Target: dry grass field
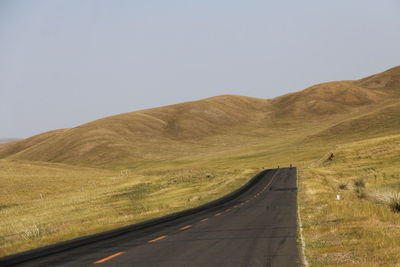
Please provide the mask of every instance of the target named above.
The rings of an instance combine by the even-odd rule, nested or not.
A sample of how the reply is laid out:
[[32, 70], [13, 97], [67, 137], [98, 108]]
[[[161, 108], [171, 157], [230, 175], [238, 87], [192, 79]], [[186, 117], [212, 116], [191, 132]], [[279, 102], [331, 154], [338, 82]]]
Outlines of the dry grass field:
[[[396, 260], [399, 249], [389, 235], [399, 230], [399, 214], [390, 209], [392, 195], [400, 189], [398, 162], [400, 118], [400, 66], [357, 81], [332, 82], [316, 85], [299, 92], [268, 100], [238, 96], [220, 96], [207, 99], [108, 117], [70, 129], [57, 130], [15, 142], [0, 145], [0, 256], [126, 225], [196, 206], [217, 198], [242, 185], [262, 169], [293, 164], [299, 167], [299, 206], [303, 217], [306, 251], [312, 265], [334, 265], [339, 266], [357, 264], [384, 265]], [[335, 199], [339, 190], [342, 198], [339, 202]]]
[[232, 191], [245, 182], [247, 178], [259, 171], [254, 169], [206, 169], [196, 165], [188, 166], [165, 166], [161, 168], [151, 168], [135, 172], [127, 170], [121, 171], [111, 171], [60, 164], [23, 161], [0, 160], [0, 218], [0, 253], [3, 255], [80, 236], [98, 232], [160, 216], [202, 204]]
[[[306, 253], [312, 266], [349, 266], [353, 265], [366, 266], [397, 266], [400, 262], [400, 244], [398, 238], [400, 234], [400, 135], [393, 135], [341, 145], [317, 161], [307, 162], [307, 167], [300, 169], [300, 181], [301, 189], [299, 197], [299, 203], [303, 226], [303, 233], [307, 244]], [[341, 200], [337, 200], [338, 194]]]

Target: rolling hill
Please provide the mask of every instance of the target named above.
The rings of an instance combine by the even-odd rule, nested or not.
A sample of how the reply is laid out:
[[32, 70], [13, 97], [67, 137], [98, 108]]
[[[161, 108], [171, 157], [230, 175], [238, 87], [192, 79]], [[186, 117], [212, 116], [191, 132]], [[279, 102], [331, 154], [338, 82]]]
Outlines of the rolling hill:
[[[74, 164], [99, 167], [126, 167], [133, 163], [173, 159], [197, 155], [205, 151], [233, 150], [244, 145], [237, 140], [245, 139], [249, 144], [262, 145], [265, 139], [288, 137], [293, 133], [281, 130], [289, 127], [299, 133], [301, 138], [308, 142], [316, 138], [326, 137], [339, 139], [343, 136], [351, 135], [356, 138], [358, 133], [374, 135], [398, 129], [400, 114], [400, 67], [396, 67], [381, 73], [354, 81], [329, 82], [312, 86], [302, 91], [267, 100], [235, 95], [218, 96], [196, 101], [117, 115], [97, 120], [74, 128], [51, 131], [20, 141], [0, 145], [0, 158], [8, 158]], [[305, 124], [312, 126], [312, 129], [304, 129]]]
[[[371, 225], [375, 232], [386, 232], [384, 225], [390, 217], [390, 225], [398, 227], [398, 217], [379, 203], [373, 205], [365, 199], [359, 200], [350, 189], [345, 192], [346, 201], [338, 208], [335, 199], [339, 182], [350, 186], [349, 177], [364, 176], [386, 191], [388, 176], [395, 185], [399, 171], [395, 160], [398, 154], [397, 140], [400, 127], [400, 66], [359, 80], [331, 82], [315, 85], [298, 92], [271, 99], [262, 99], [232, 95], [218, 96], [196, 101], [111, 116], [72, 128], [50, 131], [26, 139], [0, 145], [0, 219], [0, 252], [1, 256], [142, 221], [203, 204], [230, 192], [242, 185], [262, 169], [293, 164], [299, 168], [299, 209], [302, 213], [308, 254], [315, 265], [323, 265], [337, 259], [344, 260], [347, 256], [336, 257], [336, 251], [348, 253], [347, 247], [354, 249], [354, 255], [362, 255], [364, 242], [371, 242], [364, 246], [369, 249], [377, 244], [385, 244], [382, 249], [390, 249], [391, 253], [380, 261], [378, 252], [370, 253], [369, 260], [384, 266], [388, 258], [400, 261], [398, 243], [383, 243], [391, 238], [373, 239], [378, 235], [357, 236], [358, 245], [352, 247], [354, 229], [365, 216], [356, 210], [367, 211], [371, 218], [385, 222], [381, 224], [367, 219], [363, 225]], [[341, 232], [334, 237], [322, 236], [333, 223]], [[328, 165], [317, 163], [335, 153]], [[363, 159], [362, 165], [352, 165], [359, 159]], [[382, 160], [376, 161], [375, 151]], [[389, 160], [380, 155], [392, 155]], [[332, 258], [320, 259], [325, 254]], [[342, 224], [345, 212], [346, 223]], [[341, 242], [350, 244], [344, 247]], [[346, 266], [339, 262], [337, 266]]]

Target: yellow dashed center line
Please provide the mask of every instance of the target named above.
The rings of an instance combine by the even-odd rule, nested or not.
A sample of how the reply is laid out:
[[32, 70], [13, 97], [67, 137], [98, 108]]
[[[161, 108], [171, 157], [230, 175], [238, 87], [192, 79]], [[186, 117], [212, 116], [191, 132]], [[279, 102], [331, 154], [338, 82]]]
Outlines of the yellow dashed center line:
[[152, 240], [151, 240], [147, 242], [152, 243], [158, 241], [167, 237], [169, 235], [164, 235], [162, 236], [161, 236]]
[[[102, 263], [106, 261], [116, 257], [125, 253], [126, 252], [120, 252], [116, 253], [103, 259], [97, 261], [93, 263], [95, 264]], [[258, 196], [264, 192], [268, 187], [271, 183], [272, 181], [267, 185], [260, 191], [251, 198], [252, 199], [256, 198]], [[148, 241], [148, 243], [151, 243], [156, 242], [163, 239], [167, 237], [169, 235], [165, 235], [161, 236], [152, 240]], [[193, 225], [188, 225], [183, 227], [179, 229], [181, 230], [185, 230], [188, 229]], [[249, 199], [239, 205], [243, 206], [245, 203], [249, 202]], [[200, 221], [203, 222], [204, 222], [208, 220], [210, 218], [205, 218]], [[215, 216], [219, 216], [223, 213], [219, 212], [214, 215]], [[227, 212], [231, 211], [231, 208], [229, 208], [224, 211]], [[232, 208], [237, 208], [240, 206], [236, 205]]]
[[185, 226], [179, 229], [181, 230], [185, 230], [191, 227], [193, 225], [189, 225]]
[[93, 263], [95, 264], [102, 263], [113, 258], [125, 253], [126, 252], [119, 252], [103, 259], [99, 260]]

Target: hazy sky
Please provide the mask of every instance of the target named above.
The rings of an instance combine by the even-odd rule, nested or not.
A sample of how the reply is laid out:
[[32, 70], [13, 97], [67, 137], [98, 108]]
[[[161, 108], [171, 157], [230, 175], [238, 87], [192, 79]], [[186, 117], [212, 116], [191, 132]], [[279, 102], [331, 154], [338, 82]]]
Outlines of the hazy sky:
[[209, 97], [224, 94], [235, 94], [266, 98], [270, 98], [305, 88], [316, 83], [334, 80], [357, 79], [400, 64], [400, 1], [396, 0], [273, 1], [233, 0], [169, 1], [138, 0], [124, 1], [80, 0], [34, 0], [0, 0], [0, 137], [26, 137], [53, 129], [73, 127], [99, 118], [120, 113]]

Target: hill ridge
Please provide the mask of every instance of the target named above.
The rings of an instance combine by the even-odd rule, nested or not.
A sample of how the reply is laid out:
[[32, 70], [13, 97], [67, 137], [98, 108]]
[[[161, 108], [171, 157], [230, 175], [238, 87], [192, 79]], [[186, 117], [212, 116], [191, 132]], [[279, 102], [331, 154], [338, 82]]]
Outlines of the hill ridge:
[[361, 79], [357, 81], [357, 84], [366, 88], [373, 89], [379, 88], [380, 89], [384, 88], [391, 89], [396, 88], [400, 88], [400, 66], [396, 66], [394, 67], [389, 69], [383, 72], [366, 77]]
[[[10, 158], [85, 165], [99, 167], [129, 164], [133, 162], [142, 162], [148, 160], [164, 160], [168, 158], [178, 158], [184, 155], [193, 155], [205, 147], [217, 149], [222, 144], [229, 150], [241, 145], [240, 142], [252, 142], [256, 145], [260, 140], [251, 137], [269, 137], [278, 135], [277, 131], [281, 131], [283, 126], [307, 132], [307, 136], [324, 136], [342, 122], [349, 121], [370, 113], [376, 118], [389, 110], [395, 115], [389, 117], [394, 120], [397, 110], [384, 108], [400, 98], [397, 90], [387, 90], [396, 88], [400, 72], [400, 67], [395, 67], [384, 72], [358, 80], [330, 82], [313, 85], [301, 91], [284, 95], [271, 99], [265, 99], [235, 95], [221, 95], [198, 100], [114, 115], [83, 124], [74, 128], [55, 130], [12, 143], [0, 144], [0, 158], [10, 157]], [[379, 81], [385, 80], [385, 86], [380, 88], [369, 88]], [[302, 129], [304, 123], [312, 123], [315, 129]], [[353, 127], [342, 126], [343, 131], [354, 131]], [[280, 135], [290, 137], [288, 132]], [[192, 147], [188, 148], [188, 141]]]

